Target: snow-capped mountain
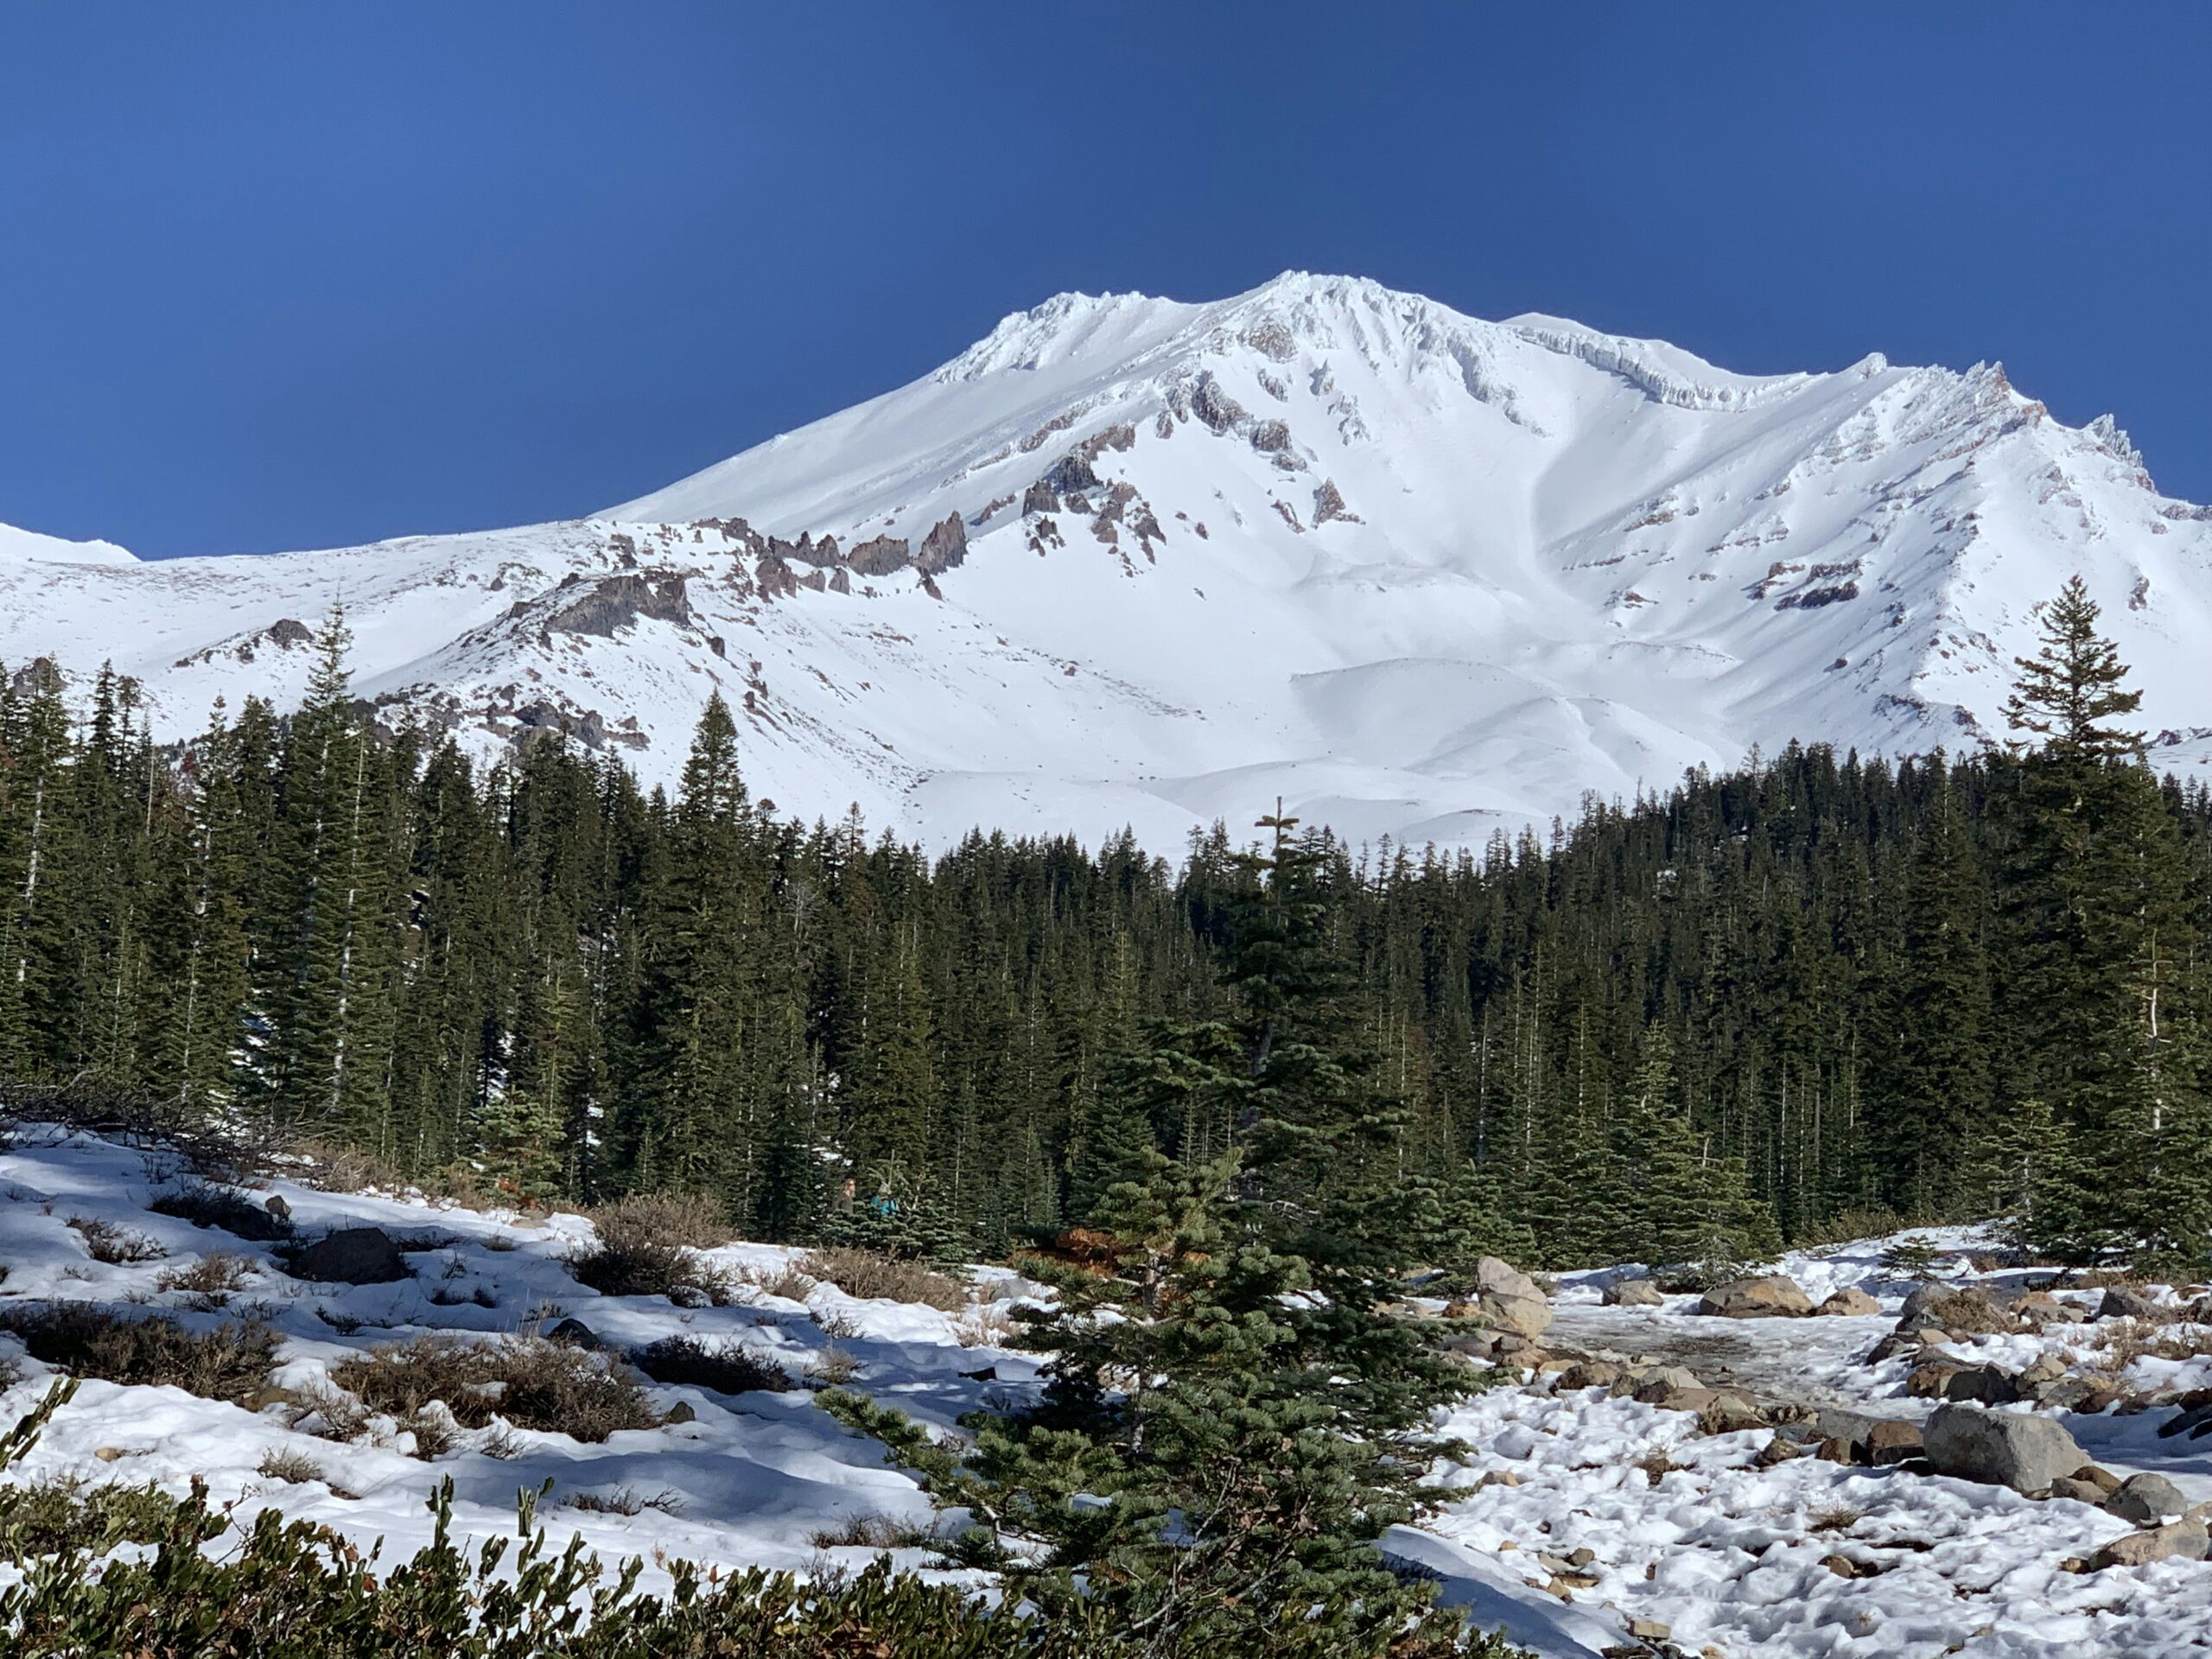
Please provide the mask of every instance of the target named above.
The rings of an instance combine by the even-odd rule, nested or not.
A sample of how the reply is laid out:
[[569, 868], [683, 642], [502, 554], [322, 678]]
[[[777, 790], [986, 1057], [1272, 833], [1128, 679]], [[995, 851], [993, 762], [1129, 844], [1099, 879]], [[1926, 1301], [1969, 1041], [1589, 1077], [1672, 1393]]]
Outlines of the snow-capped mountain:
[[1468, 844], [1522, 823], [1800, 738], [1897, 753], [1991, 741], [2033, 604], [2080, 571], [2134, 669], [2164, 764], [2195, 769], [2212, 756], [2212, 511], [2162, 497], [2111, 417], [2071, 429], [2009, 385], [2000, 367], [1897, 368], [1876, 355], [1834, 372], [1747, 378], [1675, 348], [1534, 315], [1490, 323], [1365, 281], [1292, 275], [1221, 303], [1067, 294], [1015, 316], [934, 374], [587, 520], [290, 555], [139, 562], [119, 549], [0, 530], [0, 662], [48, 656], [80, 677], [105, 660], [144, 683], [161, 735], [196, 730], [216, 696], [296, 698], [310, 668], [309, 632], [339, 601], [355, 634], [356, 687], [390, 711], [448, 728], [486, 755], [551, 729], [621, 755], [651, 781], [672, 780], [710, 689], [739, 711], [755, 792], [809, 817], [846, 810], [940, 845], [976, 824], [1101, 836], [1127, 823], [1161, 851], [1217, 817], [1240, 826], [1276, 800], [1355, 839]]

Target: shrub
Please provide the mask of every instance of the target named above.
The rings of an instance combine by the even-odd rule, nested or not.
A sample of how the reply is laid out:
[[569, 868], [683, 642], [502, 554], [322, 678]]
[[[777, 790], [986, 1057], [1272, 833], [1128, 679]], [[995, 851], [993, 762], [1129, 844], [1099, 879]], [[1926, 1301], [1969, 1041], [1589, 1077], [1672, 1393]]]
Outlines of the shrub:
[[817, 1351], [810, 1360], [807, 1369], [810, 1379], [818, 1386], [838, 1387], [852, 1381], [858, 1374], [860, 1368], [858, 1360], [851, 1352], [832, 1343]]
[[805, 1271], [815, 1278], [835, 1285], [853, 1297], [866, 1300], [886, 1300], [957, 1312], [968, 1306], [972, 1300], [968, 1285], [918, 1261], [849, 1247], [820, 1249], [800, 1259]]
[[203, 1397], [232, 1401], [268, 1386], [277, 1344], [266, 1325], [225, 1324], [207, 1332], [194, 1333], [168, 1319], [130, 1316], [82, 1304], [60, 1304], [10, 1313], [0, 1324], [17, 1335], [33, 1357], [74, 1374], [124, 1384], [178, 1386]]
[[109, 1265], [137, 1263], [163, 1258], [168, 1252], [156, 1240], [95, 1217], [72, 1216], [66, 1224], [81, 1236], [92, 1259]]
[[256, 1269], [254, 1262], [232, 1253], [218, 1251], [188, 1264], [165, 1269], [156, 1281], [160, 1290], [188, 1292], [203, 1298], [219, 1298], [243, 1288]]
[[579, 1511], [632, 1516], [650, 1509], [674, 1516], [681, 1509], [678, 1495], [668, 1488], [650, 1495], [626, 1484], [606, 1491], [582, 1491], [568, 1495], [563, 1501], [566, 1507]]
[[706, 1194], [636, 1194], [588, 1212], [602, 1242], [643, 1241], [678, 1247], [711, 1249], [730, 1243], [734, 1236], [721, 1201]]
[[566, 1433], [580, 1440], [601, 1442], [615, 1431], [658, 1427], [661, 1420], [634, 1377], [591, 1352], [538, 1338], [516, 1338], [480, 1344], [419, 1338], [349, 1357], [330, 1370], [331, 1381], [370, 1413], [389, 1414], [415, 1429], [418, 1436], [436, 1431], [436, 1415], [429, 1409], [435, 1402], [464, 1427], [485, 1428], [496, 1415], [518, 1428]]
[[730, 1395], [755, 1391], [786, 1391], [796, 1386], [791, 1377], [780, 1366], [739, 1344], [711, 1344], [695, 1336], [677, 1336], [661, 1339], [632, 1354], [630, 1362], [647, 1376], [664, 1384], [696, 1386]]
[[157, 1196], [149, 1206], [153, 1211], [188, 1221], [195, 1227], [221, 1230], [248, 1242], [273, 1242], [289, 1236], [291, 1228], [289, 1220], [271, 1213], [236, 1189], [206, 1182], [194, 1182]]
[[758, 1293], [803, 1303], [818, 1281], [802, 1270], [795, 1261], [787, 1261], [772, 1270], [758, 1270], [742, 1281]]
[[940, 1522], [926, 1526], [879, 1512], [848, 1516], [834, 1527], [817, 1530], [810, 1540], [816, 1548], [861, 1548], [880, 1550], [940, 1548], [947, 1541]]
[[23, 1485], [0, 1485], [0, 1539], [6, 1540], [6, 1554], [35, 1558], [72, 1549], [111, 1548], [120, 1543], [149, 1544], [169, 1535], [180, 1504], [155, 1486], [87, 1485], [81, 1477], [69, 1476]]
[[263, 1458], [257, 1471], [261, 1477], [295, 1484], [323, 1480], [321, 1468], [311, 1459], [294, 1450], [272, 1448]]

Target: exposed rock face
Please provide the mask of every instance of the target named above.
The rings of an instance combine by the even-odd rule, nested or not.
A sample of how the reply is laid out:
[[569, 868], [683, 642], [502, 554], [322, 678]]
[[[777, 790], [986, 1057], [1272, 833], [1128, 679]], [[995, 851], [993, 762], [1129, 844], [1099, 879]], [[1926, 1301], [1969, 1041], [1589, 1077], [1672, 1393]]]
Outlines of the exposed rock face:
[[1883, 1311], [1878, 1300], [1857, 1287], [1848, 1287], [1832, 1294], [1813, 1311], [1822, 1316], [1861, 1317], [1878, 1314]]
[[290, 1252], [286, 1261], [287, 1269], [293, 1277], [311, 1281], [364, 1285], [397, 1281], [409, 1276], [405, 1261], [396, 1241], [379, 1228], [362, 1227], [339, 1230]]
[[551, 615], [544, 625], [550, 630], [612, 639], [617, 629], [632, 624], [642, 616], [687, 626], [693, 620], [682, 575], [645, 572], [614, 575], [597, 581], [583, 594]]
[[931, 576], [963, 564], [967, 548], [966, 528], [960, 514], [957, 511], [934, 526], [925, 537], [914, 565], [925, 576]]
[[755, 566], [755, 580], [758, 589], [763, 598], [772, 599], [793, 594], [799, 589], [796, 574], [786, 561], [772, 551], [761, 556]]
[[1813, 1305], [1802, 1289], [1786, 1275], [1774, 1274], [1723, 1284], [1706, 1293], [1696, 1309], [1700, 1315], [1736, 1318], [1797, 1317], [1811, 1313]]
[[1022, 511], [1025, 515], [1051, 513], [1059, 511], [1059, 499], [1050, 484], [1041, 479], [1029, 486], [1023, 497]]
[[1973, 1405], [1948, 1404], [1939, 1407], [1927, 1421], [1923, 1432], [1928, 1458], [1937, 1472], [1970, 1480], [2007, 1486], [2025, 1495], [2045, 1491], [2059, 1478], [2072, 1477], [2089, 1461], [2072, 1436], [2055, 1421], [2037, 1415], [1987, 1410]]
[[864, 578], [886, 576], [906, 566], [910, 560], [909, 543], [906, 538], [880, 536], [868, 541], [855, 543], [844, 561], [853, 573]]
[[1656, 1283], [1649, 1279], [1637, 1279], [1616, 1282], [1606, 1287], [1601, 1294], [1602, 1303], [1607, 1306], [1655, 1306], [1663, 1305], [1663, 1297]]
[[1065, 456], [1046, 472], [1031, 490], [1041, 488], [1056, 496], [1063, 497], [1101, 487], [1101, 481], [1090, 464], [1090, 458], [1077, 452]]

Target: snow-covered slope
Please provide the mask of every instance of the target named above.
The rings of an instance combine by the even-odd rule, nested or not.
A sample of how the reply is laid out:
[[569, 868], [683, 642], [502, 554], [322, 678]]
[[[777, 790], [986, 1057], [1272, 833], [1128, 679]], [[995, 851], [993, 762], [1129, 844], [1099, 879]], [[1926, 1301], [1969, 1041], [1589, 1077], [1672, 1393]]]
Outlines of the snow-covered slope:
[[2136, 672], [2164, 764], [2195, 769], [2212, 753], [2212, 699], [2196, 661], [2212, 639], [2212, 511], [2163, 498], [2110, 418], [2069, 429], [2009, 385], [2000, 367], [1897, 369], [1875, 355], [1834, 373], [1742, 377], [1677, 349], [1536, 315], [1488, 323], [1364, 281], [1291, 275], [1219, 304], [1065, 295], [1015, 317], [934, 374], [586, 521], [269, 557], [137, 563], [110, 548], [0, 534], [0, 662], [49, 655], [79, 675], [107, 659], [145, 683], [164, 735], [195, 729], [216, 695], [296, 696], [309, 666], [305, 635], [335, 600], [346, 605], [362, 692], [494, 752], [528, 732], [563, 728], [667, 781], [710, 688], [740, 708], [755, 790], [809, 817], [847, 809], [941, 845], [975, 823], [1098, 836], [1127, 823], [1162, 849], [1218, 816], [1241, 824], [1276, 798], [1351, 836], [1469, 845], [1523, 823], [1799, 738], [1902, 753], [1998, 738], [2012, 658], [2030, 645], [2031, 605], [2082, 573]]

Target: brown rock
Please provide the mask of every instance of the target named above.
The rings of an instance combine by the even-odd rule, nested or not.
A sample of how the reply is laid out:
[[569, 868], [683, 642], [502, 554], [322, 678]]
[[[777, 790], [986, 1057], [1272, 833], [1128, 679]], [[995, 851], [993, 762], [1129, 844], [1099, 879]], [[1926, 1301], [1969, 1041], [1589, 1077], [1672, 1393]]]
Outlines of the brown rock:
[[1924, 1449], [1922, 1432], [1918, 1424], [1903, 1421], [1885, 1421], [1873, 1425], [1866, 1437], [1868, 1461], [1878, 1465], [1887, 1465], [1923, 1455]]
[[1818, 1315], [1834, 1317], [1862, 1317], [1879, 1314], [1882, 1311], [1880, 1304], [1874, 1297], [1855, 1287], [1847, 1287], [1832, 1294], [1813, 1311]]
[[1821, 1564], [1836, 1576], [1846, 1579], [1855, 1579], [1858, 1575], [1855, 1565], [1847, 1558], [1833, 1554], [1823, 1558]]
[[2212, 1536], [2203, 1521], [2192, 1519], [2138, 1531], [2113, 1541], [2093, 1555], [2088, 1566], [2092, 1572], [2113, 1567], [2133, 1567], [2167, 1559], [2204, 1560], [2212, 1548]]
[[1950, 1361], [1933, 1361], [1919, 1365], [1906, 1379], [1906, 1391], [1912, 1398], [1943, 1399], [1950, 1382], [1963, 1368]]
[[2101, 1494], [2108, 1494], [2118, 1490], [2122, 1483], [2120, 1477], [2099, 1465], [2092, 1464], [2085, 1465], [2075, 1471], [2072, 1478], [2097, 1488]]
[[1775, 1274], [1735, 1281], [1713, 1287], [1702, 1297], [1696, 1310], [1701, 1315], [1733, 1318], [1798, 1317], [1811, 1313], [1812, 1305], [1802, 1289], [1785, 1275]]

